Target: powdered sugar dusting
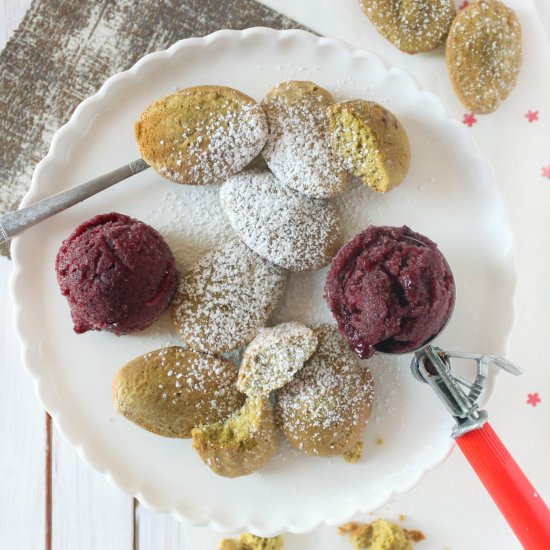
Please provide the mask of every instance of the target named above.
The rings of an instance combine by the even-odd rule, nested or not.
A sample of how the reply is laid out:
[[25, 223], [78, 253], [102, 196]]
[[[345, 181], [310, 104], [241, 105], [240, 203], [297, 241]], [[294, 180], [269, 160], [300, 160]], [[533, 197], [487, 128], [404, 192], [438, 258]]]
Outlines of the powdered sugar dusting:
[[288, 383], [316, 349], [318, 341], [314, 332], [308, 327], [298, 323], [288, 322], [269, 328], [261, 329], [246, 350], [239, 371], [237, 386], [239, 390], [250, 396], [264, 396]]
[[276, 401], [278, 420], [288, 440], [299, 448], [315, 454], [337, 454], [346, 450], [355, 443], [362, 431], [369, 416], [374, 397], [374, 385], [366, 367], [359, 364], [335, 326], [331, 325], [320, 325], [313, 327], [319, 339], [318, 350], [296, 375], [291, 383], [276, 392]]
[[271, 262], [284, 268], [296, 271], [317, 269], [327, 264], [334, 255], [340, 242], [340, 220], [334, 205], [328, 201], [306, 197], [280, 184], [272, 174], [266, 171], [248, 170], [230, 178], [222, 187], [220, 194], [221, 203], [232, 227], [251, 249]]
[[251, 339], [259, 327], [267, 321], [283, 292], [286, 280], [286, 271], [271, 264], [255, 254], [242, 241], [234, 240], [207, 254], [184, 275], [171, 307], [172, 317], [177, 330], [186, 345], [192, 348], [212, 352], [225, 352], [236, 348]]
[[[248, 105], [243, 105], [240, 111], [229, 111], [223, 115], [212, 116], [208, 121], [196, 127], [195, 133], [204, 133], [207, 137], [207, 145], [203, 146], [199, 137], [196, 138], [195, 143], [188, 148], [187, 153], [195, 157], [195, 163], [190, 168], [190, 175], [196, 181], [202, 179], [209, 182], [223, 180], [222, 174], [233, 174], [244, 168], [261, 150], [266, 137], [266, 129], [265, 120], [256, 106]], [[182, 140], [190, 139], [189, 132], [182, 132]], [[178, 151], [179, 161], [183, 163], [181, 151]]]
[[[265, 115], [260, 106], [239, 92], [222, 87], [206, 86], [182, 90], [159, 100], [146, 109], [139, 124], [138, 142], [142, 155], [161, 176], [177, 183], [196, 185], [217, 183], [241, 170], [261, 152], [267, 136], [267, 123]], [[164, 114], [163, 124], [154, 125], [157, 110]], [[178, 102], [178, 95], [183, 98]]]
[[147, 218], [163, 236], [173, 253], [179, 270], [183, 271], [188, 269], [208, 252], [232, 238], [233, 234], [231, 227], [223, 214], [219, 199], [219, 186], [184, 186], [164, 193], [160, 202], [155, 204], [155, 208], [149, 212]]
[[479, 0], [461, 11], [453, 23], [449, 36], [447, 48], [447, 58], [451, 80], [464, 104], [474, 111], [482, 113], [494, 111], [515, 86], [521, 63], [521, 26], [515, 13], [502, 3], [495, 0]]
[[[329, 137], [327, 107], [332, 102], [327, 91], [314, 91], [318, 88], [313, 83], [287, 82], [280, 85], [261, 102], [267, 117], [269, 131], [267, 141], [262, 153], [272, 171], [281, 182], [306, 195], [320, 198], [336, 196], [346, 188], [347, 176], [332, 152]], [[292, 94], [297, 94], [298, 86], [304, 84], [311, 84], [311, 90], [304, 91], [302, 96], [292, 100]]]
[[[376, 389], [376, 398], [372, 415], [369, 420], [370, 432], [372, 436], [377, 435], [376, 430], [387, 421], [387, 418], [395, 418], [401, 407], [400, 400], [403, 399], [404, 393], [411, 380], [410, 365], [411, 358], [408, 354], [400, 355], [376, 354], [367, 361], [359, 361], [368, 364], [370, 370], [374, 377]], [[407, 418], [399, 419], [403, 424], [407, 422]], [[385, 433], [386, 438], [392, 434]]]
[[363, 10], [376, 28], [378, 32], [401, 50], [411, 53], [431, 50], [441, 43], [447, 34], [456, 10], [453, 0], [409, 0], [405, 2], [398, 0], [360, 0]]
[[[230, 414], [239, 406], [242, 400], [237, 391], [235, 385], [237, 373], [233, 365], [224, 359], [177, 347], [168, 347], [151, 352], [142, 356], [146, 367], [159, 368], [163, 374], [159, 379], [158, 388], [162, 398], [167, 404], [177, 406], [182, 402], [187, 405], [191, 397], [197, 410], [197, 416], [207, 414], [212, 418]], [[197, 400], [195, 396], [204, 396]]]

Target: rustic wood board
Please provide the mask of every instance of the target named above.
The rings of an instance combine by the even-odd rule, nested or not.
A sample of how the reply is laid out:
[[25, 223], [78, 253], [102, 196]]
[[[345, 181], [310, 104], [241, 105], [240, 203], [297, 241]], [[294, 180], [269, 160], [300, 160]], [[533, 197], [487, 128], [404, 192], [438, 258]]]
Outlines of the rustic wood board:
[[[53, 134], [68, 118], [82, 100], [95, 92], [108, 77], [131, 66], [145, 54], [165, 48], [180, 39], [192, 36], [201, 36], [223, 28], [240, 29], [256, 26], [266, 26], [274, 28], [303, 28], [295, 22], [252, 0], [162, 0], [151, 2], [136, 0], [35, 0], [18, 28], [0, 55], [0, 209], [0, 215], [16, 208], [29, 186], [35, 165], [46, 154]], [[8, 250], [5, 246], [0, 252], [7, 255]]]
[[35, 550], [47, 550], [46, 539], [47, 524], [46, 501], [48, 440], [46, 430], [46, 417], [35, 396], [30, 377], [23, 370], [19, 356], [19, 347], [14, 345], [15, 336], [11, 327], [12, 304], [7, 292], [10, 270], [6, 268], [9, 261], [5, 258], [0, 258], [0, 288], [4, 290], [0, 295], [0, 343], [1, 380], [0, 391], [0, 547], [8, 549]]

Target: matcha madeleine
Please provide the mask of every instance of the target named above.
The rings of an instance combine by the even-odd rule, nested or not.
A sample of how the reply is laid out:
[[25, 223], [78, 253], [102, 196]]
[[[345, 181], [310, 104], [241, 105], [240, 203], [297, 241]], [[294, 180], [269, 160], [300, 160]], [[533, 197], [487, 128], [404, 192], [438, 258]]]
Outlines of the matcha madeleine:
[[191, 436], [191, 431], [194, 426], [224, 420], [242, 405], [245, 397], [236, 390], [237, 369], [226, 359], [188, 349], [172, 346], [147, 353], [132, 360], [119, 370], [113, 380], [112, 395], [114, 408], [125, 417], [142, 428], [159, 435], [168, 437], [187, 438]]
[[277, 421], [288, 442], [304, 452], [320, 456], [336, 456], [352, 449], [360, 438], [370, 414], [374, 399], [374, 383], [369, 369], [359, 363], [335, 325], [322, 324], [312, 327], [318, 339], [318, 346], [316, 351], [294, 377], [291, 382], [275, 392]]
[[237, 388], [245, 394], [251, 396], [268, 396], [270, 392], [275, 390], [287, 384], [315, 351], [317, 347], [318, 340], [313, 330], [308, 327], [295, 322], [281, 323], [274, 327], [262, 328], [246, 349], [240, 366], [237, 384]]
[[359, 0], [361, 7], [379, 33], [402, 51], [411, 54], [430, 51], [444, 42], [456, 13], [455, 0]]
[[147, 107], [135, 125], [135, 135], [141, 156], [160, 175], [176, 183], [194, 185], [218, 183], [241, 170], [260, 153], [267, 138], [267, 122], [263, 110], [252, 98], [237, 90], [227, 87], [206, 85], [183, 89], [157, 100]]
[[446, 45], [446, 60], [450, 81], [460, 101], [471, 112], [485, 114], [495, 111], [515, 87], [522, 61], [522, 31], [520, 22], [515, 12], [498, 0], [478, 0], [462, 10], [453, 22]]
[[218, 550], [282, 550], [284, 547], [284, 539], [282, 534], [275, 537], [271, 537], [267, 538], [258, 536], [251, 533], [241, 533], [238, 539], [223, 539], [220, 543]]
[[330, 93], [315, 83], [308, 81], [288, 81], [280, 84], [268, 92], [262, 103], [268, 122], [268, 136], [262, 154], [272, 172], [282, 184], [309, 197], [324, 198], [337, 196], [345, 190], [348, 176], [339, 164], [331, 149], [328, 120], [326, 108], [335, 102]]
[[220, 202], [227, 218], [235, 232], [246, 245], [258, 255], [272, 264], [291, 271], [310, 271], [319, 269], [329, 264], [340, 247], [342, 225], [339, 211], [331, 201], [306, 196], [281, 183], [272, 172], [259, 170], [246, 170], [228, 179], [220, 189]]
[[282, 295], [285, 286], [287, 275], [286, 271], [270, 263], [253, 252], [240, 240], [234, 239], [206, 254], [183, 276], [171, 305], [171, 312], [174, 325], [184, 343], [187, 347], [210, 353], [222, 353], [236, 349], [253, 338], [258, 329], [266, 323]]
[[247, 399], [243, 407], [230, 416], [225, 422], [218, 422], [213, 424], [200, 426], [192, 430], [192, 442], [194, 448], [212, 471], [221, 476], [232, 478], [251, 474], [265, 464], [276, 449], [278, 442], [273, 408], [268, 398], [252, 397]]
[[396, 116], [380, 105], [371, 101], [357, 99], [334, 104], [328, 108], [333, 148], [346, 169], [375, 191], [383, 193], [397, 187], [404, 179], [409, 169], [411, 154], [407, 134]]

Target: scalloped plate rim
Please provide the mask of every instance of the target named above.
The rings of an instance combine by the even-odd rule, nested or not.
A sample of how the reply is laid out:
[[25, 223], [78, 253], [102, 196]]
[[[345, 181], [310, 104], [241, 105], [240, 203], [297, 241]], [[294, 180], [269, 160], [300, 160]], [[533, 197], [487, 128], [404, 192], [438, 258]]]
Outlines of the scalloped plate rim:
[[[263, 27], [255, 27], [244, 30], [220, 30], [203, 37], [183, 39], [166, 49], [151, 53], [143, 57], [127, 70], [111, 76], [96, 93], [79, 104], [66, 124], [59, 128], [52, 139], [49, 151], [36, 167], [29, 190], [21, 203], [22, 207], [42, 198], [37, 182], [44, 171], [63, 161], [62, 153], [58, 152], [59, 142], [73, 131], [78, 132], [81, 121], [95, 104], [104, 100], [112, 87], [128, 81], [137, 76], [142, 67], [158, 59], [169, 58], [181, 49], [193, 45], [209, 44], [217, 40], [243, 41], [248, 36], [261, 35], [277, 41], [287, 36], [296, 36], [322, 44], [346, 50], [349, 55], [367, 57], [380, 63], [387, 72], [393, 71], [413, 83], [417, 92], [428, 97], [441, 111], [458, 135], [467, 142], [476, 154], [479, 169], [485, 172], [485, 179], [490, 182], [495, 193], [501, 197], [500, 216], [507, 231], [506, 237], [510, 243], [511, 250], [509, 254], [513, 263], [513, 281], [508, 282], [513, 290], [509, 311], [508, 332], [503, 345], [508, 350], [510, 333], [515, 316], [515, 298], [517, 283], [514, 244], [510, 229], [508, 212], [502, 200], [502, 194], [495, 183], [491, 167], [481, 155], [473, 139], [458, 122], [450, 116], [449, 108], [434, 94], [421, 88], [414, 76], [402, 69], [390, 65], [374, 53], [352, 47], [346, 43], [332, 38], [320, 37], [306, 31], [296, 29], [276, 30]], [[30, 374], [39, 401], [51, 416], [59, 432], [76, 450], [85, 463], [102, 474], [115, 486], [130, 496], [134, 496], [147, 507], [159, 511], [170, 513], [179, 520], [192, 525], [205, 525], [217, 531], [228, 533], [246, 529], [268, 536], [283, 531], [302, 533], [309, 531], [322, 524], [335, 525], [357, 513], [369, 512], [382, 506], [395, 495], [406, 492], [418, 484], [427, 472], [443, 462], [449, 455], [454, 447], [454, 442], [449, 436], [449, 443], [435, 459], [407, 475], [405, 481], [401, 483], [398, 489], [389, 489], [379, 498], [376, 506], [363, 507], [359, 502], [353, 502], [348, 510], [343, 513], [344, 518], [322, 518], [306, 521], [302, 518], [285, 518], [279, 528], [266, 531], [263, 527], [244, 520], [239, 525], [229, 525], [212, 517], [186, 517], [177, 509], [153, 504], [147, 494], [136, 488], [136, 482], [131, 483], [123, 479], [119, 473], [100, 466], [91, 456], [91, 452], [83, 441], [79, 440], [66, 425], [58, 403], [53, 402], [43, 379], [33, 365], [34, 352], [30, 348], [23, 334], [23, 321], [25, 316], [21, 306], [15, 299], [25, 279], [20, 261], [19, 239], [15, 238], [12, 245], [12, 254], [14, 267], [10, 281], [10, 293], [14, 301], [13, 320], [16, 332], [21, 344], [21, 358], [26, 371]], [[488, 397], [494, 391], [494, 382], [488, 392]]]

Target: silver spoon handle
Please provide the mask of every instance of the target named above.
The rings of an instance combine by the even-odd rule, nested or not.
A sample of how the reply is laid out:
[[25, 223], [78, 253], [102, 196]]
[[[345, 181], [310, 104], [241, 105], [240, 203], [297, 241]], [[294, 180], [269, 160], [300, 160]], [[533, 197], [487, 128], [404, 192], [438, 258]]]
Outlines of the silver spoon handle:
[[16, 211], [0, 217], [0, 244], [8, 241], [18, 233], [110, 187], [115, 184], [150, 167], [143, 159], [138, 159], [94, 179], [59, 193]]

